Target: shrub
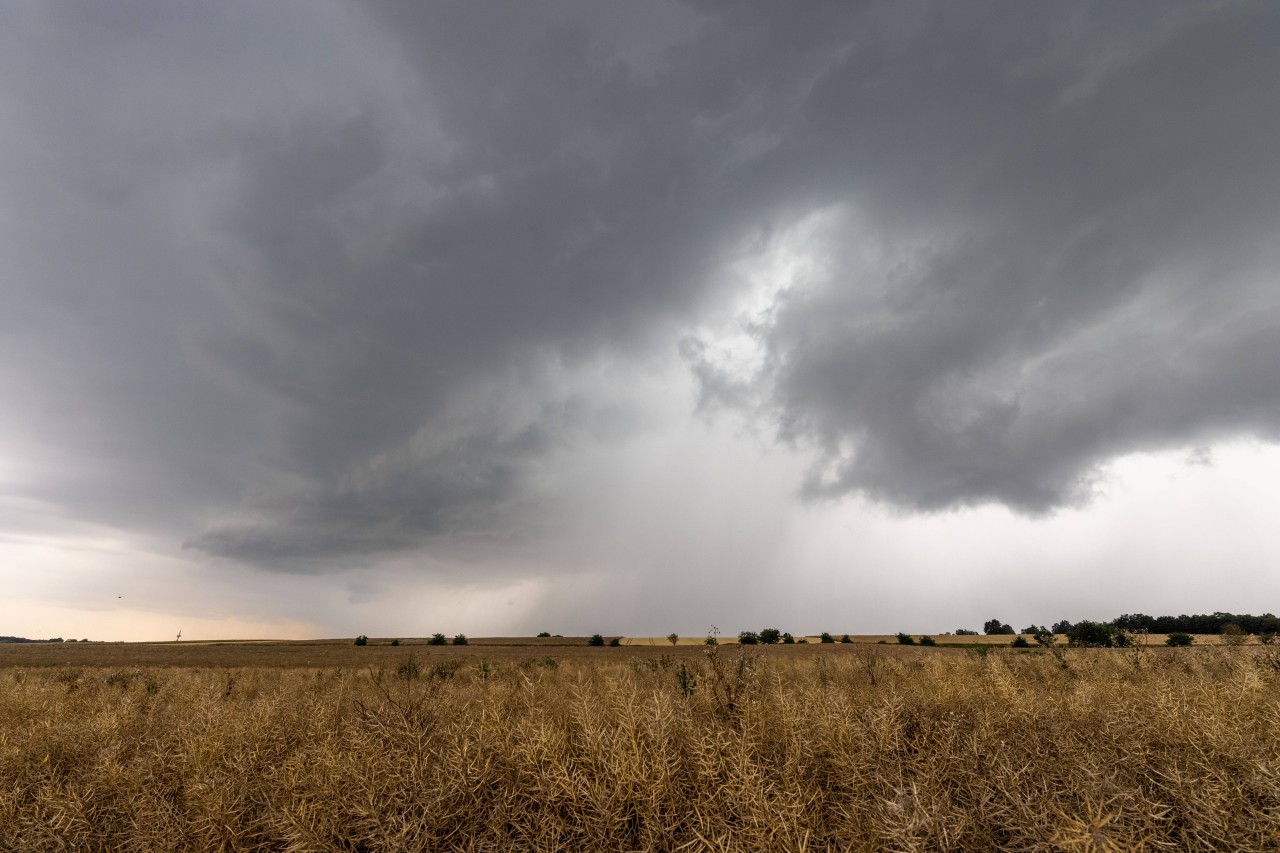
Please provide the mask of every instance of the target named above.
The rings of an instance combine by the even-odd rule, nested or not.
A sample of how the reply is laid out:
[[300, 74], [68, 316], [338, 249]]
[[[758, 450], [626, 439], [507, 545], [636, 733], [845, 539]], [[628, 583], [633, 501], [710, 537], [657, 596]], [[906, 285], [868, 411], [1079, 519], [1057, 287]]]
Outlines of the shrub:
[[360, 635], [355, 638], [354, 645], [359, 646], [366, 646], [368, 642], [368, 639], [366, 635]]
[[1166, 646], [1177, 647], [1191, 646], [1194, 642], [1194, 638], [1191, 634], [1184, 632], [1171, 632], [1166, 636]]
[[1001, 622], [997, 619], [991, 619], [984, 623], [983, 630], [984, 634], [989, 635], [1012, 635], [1016, 633], [1010, 625]]
[[705, 638], [704, 644], [708, 646], [714, 646], [718, 645], [718, 640], [716, 636], [710, 634]]
[[679, 639], [679, 635], [674, 632], [667, 636], [667, 640], [674, 646], [678, 644]]
[[551, 634], [545, 631], [541, 631], [536, 636], [539, 638], [550, 638]]
[[957, 636], [977, 636], [979, 632], [972, 630], [961, 628], [957, 628], [954, 633]]
[[831, 644], [835, 642], [835, 641], [831, 634], [825, 631], [820, 633], [820, 642], [824, 644]]
[[853, 642], [848, 634], [844, 634], [840, 641], [843, 644], [849, 644]]
[[896, 636], [899, 644], [904, 645], [915, 645], [915, 639], [910, 635], [905, 633], [899, 632]]
[[1056, 642], [1056, 638], [1053, 632], [1042, 629], [1034, 634], [1033, 638], [1039, 645], [1047, 647], [1053, 646]]
[[1061, 620], [1053, 625], [1051, 629], [1054, 634], [1066, 634], [1073, 628], [1073, 623], [1067, 620]]
[[1222, 626], [1221, 633], [1223, 643], [1234, 646], [1241, 645], [1247, 642], [1249, 635], [1239, 624], [1233, 623], [1227, 623]]
[[1011, 643], [1011, 646], [1017, 648], [1030, 648], [1030, 643], [1022, 635], [1018, 635]]
[[1271, 645], [1275, 643], [1277, 636], [1275, 632], [1269, 631], [1264, 631], [1258, 634], [1259, 642], [1263, 645]]
[[920, 645], [930, 647], [936, 646], [936, 641], [930, 636], [925, 635], [920, 638]]
[[603, 636], [599, 634], [593, 634], [588, 641], [588, 646], [604, 646], [605, 642]]
[[795, 638], [788, 632], [784, 632], [782, 636], [782, 642], [785, 644], [795, 644]]
[[400, 640], [398, 639], [393, 639], [390, 644], [390, 645], [394, 647], [398, 647], [400, 644]]
[[428, 641], [428, 645], [439, 646], [447, 645], [447, 639], [443, 633], [435, 633]]
[[739, 643], [742, 645], [754, 645], [759, 643], [760, 639], [759, 635], [752, 631], [744, 631], [739, 634]]
[[778, 643], [781, 638], [781, 632], [775, 628], [766, 628], [759, 632], [758, 637], [760, 644], [769, 645]]
[[609, 640], [608, 646], [613, 647], [621, 647], [620, 637], [614, 637]]
[[1067, 633], [1069, 645], [1083, 647], [1104, 647], [1109, 648], [1114, 646], [1115, 629], [1111, 626], [1106, 624], [1088, 620], [1083, 620], [1073, 626]]
[[458, 646], [467, 645], [468, 643], [467, 637], [463, 634], [459, 633], [453, 638], [452, 643], [453, 645]]

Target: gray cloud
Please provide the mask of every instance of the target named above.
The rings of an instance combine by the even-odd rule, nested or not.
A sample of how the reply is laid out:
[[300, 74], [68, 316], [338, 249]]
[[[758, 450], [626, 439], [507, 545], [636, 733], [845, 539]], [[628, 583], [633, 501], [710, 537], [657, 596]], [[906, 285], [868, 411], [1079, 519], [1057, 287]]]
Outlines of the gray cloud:
[[[998, 502], [1034, 513], [1086, 498], [1099, 466], [1119, 454], [1248, 434], [1273, 439], [1279, 422], [1273, 234], [1280, 191], [1272, 162], [1280, 127], [1267, 90], [1280, 62], [1266, 37], [1277, 13], [1265, 6], [1080, 5], [1032, 10], [1019, 5], [590, 4], [221, 4], [211, 7], [13, 5], [0, 14], [0, 119], [13, 131], [0, 142], [5, 313], [0, 318], [0, 389], [19, 405], [0, 439], [38, 461], [41, 475], [14, 487], [82, 516], [151, 531], [210, 554], [287, 570], [337, 565], [464, 536], [509, 542], [568, 525], [561, 462], [648, 429], [660, 397], [639, 394], [626, 379], [669, 358], [677, 342], [703, 388], [704, 405], [744, 409], [815, 455], [805, 494], [831, 498], [859, 492], [911, 509]], [[709, 358], [718, 343], [698, 328], [744, 292], [743, 270], [785, 247], [813, 260], [746, 328], [761, 357], [753, 369]]]

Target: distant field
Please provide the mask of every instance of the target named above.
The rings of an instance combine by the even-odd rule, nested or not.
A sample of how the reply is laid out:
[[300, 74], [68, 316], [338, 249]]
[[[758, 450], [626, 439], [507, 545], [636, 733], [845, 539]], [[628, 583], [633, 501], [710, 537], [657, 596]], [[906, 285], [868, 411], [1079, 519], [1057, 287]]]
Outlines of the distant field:
[[[682, 637], [674, 648], [666, 637], [620, 637], [621, 647], [589, 647], [587, 637], [532, 638], [528, 637], [470, 638], [466, 646], [431, 646], [425, 638], [399, 638], [400, 646], [390, 646], [392, 638], [370, 638], [366, 647], [356, 647], [351, 638], [298, 641], [251, 640], [162, 642], [158, 643], [38, 643], [0, 644], [0, 667], [25, 666], [76, 666], [111, 667], [128, 666], [335, 667], [386, 666], [410, 653], [425, 658], [453, 657], [521, 660], [548, 654], [575, 660], [614, 660], [620, 655], [696, 655], [705, 648], [705, 637]], [[815, 648], [834, 653], [849, 652], [852, 646], [879, 645], [898, 646], [896, 635], [851, 635], [852, 644], [820, 644], [818, 635], [808, 636], [806, 644], [763, 646], [775, 654], [813, 655]], [[1009, 636], [956, 636], [932, 635], [940, 648], [984, 646], [1007, 647], [1013, 638]], [[1197, 646], [1221, 645], [1221, 636], [1202, 635], [1195, 638]], [[1152, 635], [1142, 640], [1147, 646], [1164, 646], [1165, 635]], [[737, 646], [737, 637], [719, 639], [720, 645]], [[1058, 643], [1066, 645], [1066, 636], [1058, 635]]]
[[592, 649], [581, 637], [554, 643], [475, 642], [465, 647], [332, 641], [285, 643], [49, 644], [0, 648], [0, 850], [593, 850], [1276, 850], [1280, 844], [1280, 651], [1262, 647], [1059, 651], [906, 647], [875, 642], [758, 647], [661, 644]]

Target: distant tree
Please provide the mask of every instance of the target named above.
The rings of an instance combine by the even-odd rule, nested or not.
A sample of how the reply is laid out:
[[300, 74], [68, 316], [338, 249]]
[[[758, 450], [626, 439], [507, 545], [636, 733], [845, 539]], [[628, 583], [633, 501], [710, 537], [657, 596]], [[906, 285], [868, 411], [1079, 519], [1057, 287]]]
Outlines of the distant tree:
[[708, 646], [714, 646], [718, 645], [718, 638], [713, 634], [708, 634], [705, 639], [704, 644]]
[[760, 637], [756, 632], [750, 631], [744, 631], [739, 634], [739, 643], [743, 645], [754, 645], [760, 643]]
[[359, 646], [366, 646], [368, 642], [368, 639], [366, 635], [358, 635], [354, 641], [354, 645]]
[[844, 634], [840, 641], [843, 644], [849, 644], [853, 642], [848, 634]]
[[390, 645], [394, 647], [398, 647], [400, 644], [400, 640], [398, 639], [393, 639], [390, 644]]
[[1011, 646], [1017, 648], [1026, 648], [1030, 647], [1030, 643], [1021, 635], [1019, 635], [1011, 642]]
[[961, 628], [957, 628], [954, 633], [957, 636], [977, 636], [980, 632], [972, 630]]
[[1073, 623], [1067, 620], [1061, 620], [1061, 621], [1054, 623], [1051, 629], [1054, 634], [1067, 634], [1073, 626]]
[[459, 633], [453, 638], [452, 643], [453, 645], [458, 646], [467, 645], [468, 641], [467, 637], [463, 634]]
[[1053, 632], [1042, 627], [1034, 633], [1033, 638], [1039, 645], [1047, 647], [1052, 646], [1056, 643], [1056, 638]]
[[758, 637], [761, 644], [769, 645], [778, 643], [781, 638], [781, 632], [776, 628], [765, 628], [759, 632]]
[[831, 644], [835, 642], [835, 641], [831, 634], [825, 631], [820, 633], [820, 643], [827, 644]]
[[428, 641], [428, 645], [438, 646], [442, 646], [447, 644], [446, 636], [442, 633], [435, 633]]
[[545, 631], [541, 631], [536, 636], [539, 638], [550, 638], [551, 634]]
[[604, 646], [605, 642], [603, 636], [599, 634], [593, 634], [588, 642], [588, 646]]
[[1166, 638], [1166, 645], [1173, 647], [1180, 647], [1191, 646], [1194, 642], [1194, 638], [1191, 634], [1184, 632], [1170, 632]]
[[[1258, 635], [1259, 641], [1262, 645], [1271, 645], [1275, 643], [1277, 637], [1277, 633], [1272, 631], [1263, 631]], [[82, 642], [86, 642], [83, 639]]]
[[935, 640], [931, 636], [925, 635], [920, 638], [920, 645], [929, 647], [933, 647], [937, 645]]
[[621, 647], [620, 637], [614, 637], [610, 639], [608, 645], [611, 647]]
[[782, 640], [783, 644], [795, 644], [795, 639], [792, 634], [788, 632], [784, 632], [782, 636]]
[[1009, 624], [1002, 623], [997, 619], [991, 619], [984, 623], [983, 630], [984, 634], [989, 635], [1012, 635], [1016, 632]]
[[679, 639], [679, 635], [673, 632], [667, 636], [667, 640], [674, 646], [678, 644]]
[[896, 636], [898, 643], [904, 645], [915, 645], [915, 639], [910, 635], [905, 633], [899, 632]]

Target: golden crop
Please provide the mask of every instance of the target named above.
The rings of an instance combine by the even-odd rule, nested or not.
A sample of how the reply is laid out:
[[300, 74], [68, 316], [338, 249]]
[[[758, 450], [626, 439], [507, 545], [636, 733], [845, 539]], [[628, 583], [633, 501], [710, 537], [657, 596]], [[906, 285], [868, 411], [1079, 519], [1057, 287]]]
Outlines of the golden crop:
[[636, 658], [626, 649], [567, 659], [504, 653], [379, 658], [381, 668], [15, 667], [0, 670], [0, 850], [27, 850], [495, 850], [1280, 850], [1280, 660], [1267, 648], [1212, 648], [1014, 653], [829, 646], [763, 650], [728, 647]]

